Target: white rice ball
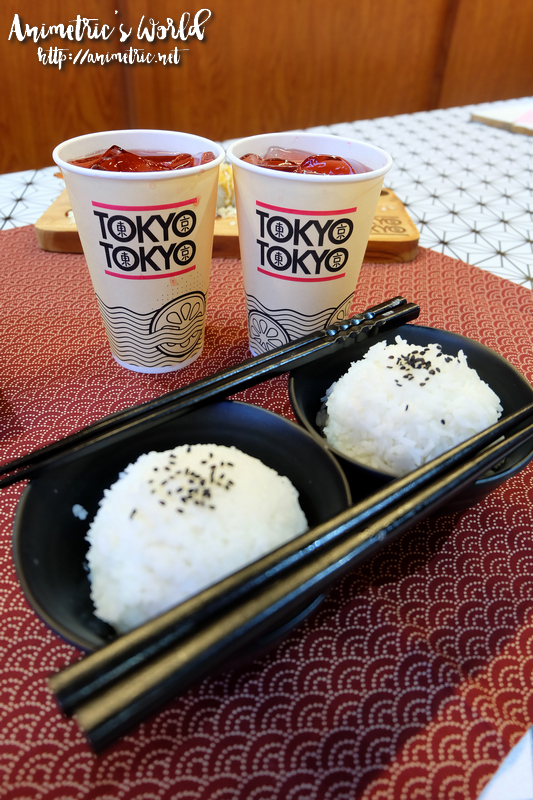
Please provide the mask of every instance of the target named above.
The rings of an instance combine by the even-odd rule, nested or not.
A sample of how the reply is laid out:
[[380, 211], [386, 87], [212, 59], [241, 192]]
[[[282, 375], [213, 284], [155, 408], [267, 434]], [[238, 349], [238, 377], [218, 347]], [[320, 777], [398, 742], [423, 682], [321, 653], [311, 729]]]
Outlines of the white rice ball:
[[319, 415], [318, 424], [325, 422], [323, 432], [329, 444], [345, 455], [371, 468], [395, 476], [403, 476], [496, 422], [503, 410], [497, 395], [468, 365], [465, 354], [461, 350], [456, 357], [445, 354], [439, 344], [411, 345], [397, 335], [394, 345], [380, 342], [372, 346], [361, 360], [353, 362], [348, 371], [328, 389], [324, 411]]
[[180, 446], [164, 452], [149, 452], [128, 466], [113, 485], [106, 490], [86, 537], [90, 544], [87, 557], [95, 614], [121, 632], [128, 631], [193, 595], [307, 530], [308, 524], [298, 500], [298, 493], [288, 478], [234, 447], [198, 444]]

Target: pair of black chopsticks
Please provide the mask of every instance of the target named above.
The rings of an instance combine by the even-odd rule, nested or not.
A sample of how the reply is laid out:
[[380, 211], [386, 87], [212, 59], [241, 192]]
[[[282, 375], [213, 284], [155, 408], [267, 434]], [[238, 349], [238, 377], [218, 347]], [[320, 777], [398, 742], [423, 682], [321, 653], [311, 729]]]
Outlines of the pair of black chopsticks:
[[[522, 427], [533, 415], [533, 404], [404, 478], [398, 479], [374, 495], [168, 612], [50, 678], [50, 685], [66, 715], [74, 714], [95, 751], [100, 751], [171, 698], [224, 663], [250, 643], [295, 613], [386, 541], [401, 533], [533, 436], [533, 425]], [[325, 329], [143, 404], [107, 417], [53, 444], [0, 467], [0, 487], [36, 475], [58, 461], [75, 457], [80, 450], [109, 442], [110, 437], [128, 438], [143, 426], [155, 426], [205, 403], [227, 396], [389, 328], [396, 327], [419, 316], [419, 307], [398, 296], [331, 328]], [[494, 445], [499, 438], [521, 425], [522, 429]]]
[[533, 403], [412, 473], [391, 483], [371, 496], [171, 610], [50, 678], [49, 683], [65, 713], [74, 716], [96, 753], [102, 750], [168, 701], [217, 668], [264, 633], [312, 600], [360, 562], [471, 483], [533, 436]]
[[228, 368], [147, 402], [112, 414], [60, 440], [0, 466], [0, 489], [22, 479], [31, 479], [60, 460], [75, 457], [79, 451], [89, 446], [96, 448], [108, 442], [111, 436], [115, 441], [132, 436], [135, 431], [157, 425], [186, 413], [195, 407], [224, 398], [258, 383], [316, 359], [339, 348], [372, 336], [383, 330], [409, 322], [419, 317], [420, 307], [399, 296], [386, 301], [332, 327], [320, 330], [261, 355], [248, 359], [234, 367]]

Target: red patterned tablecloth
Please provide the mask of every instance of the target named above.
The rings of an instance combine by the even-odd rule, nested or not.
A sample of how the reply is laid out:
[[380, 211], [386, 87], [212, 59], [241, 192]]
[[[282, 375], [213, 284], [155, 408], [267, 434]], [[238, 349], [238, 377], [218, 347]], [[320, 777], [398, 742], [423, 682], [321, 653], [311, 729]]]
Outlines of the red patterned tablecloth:
[[[0, 491], [0, 797], [6, 798], [120, 798], [142, 800], [351, 800], [362, 798], [455, 800], [476, 798], [508, 752], [533, 722], [533, 573], [532, 468], [526, 469], [475, 507], [459, 514], [438, 516], [421, 523], [344, 580], [328, 596], [317, 616], [295, 631], [274, 651], [245, 668], [207, 679], [101, 755], [94, 756], [74, 722], [61, 717], [44, 679], [80, 655], [44, 626], [29, 608], [17, 583], [11, 552], [11, 523], [22, 486], [14, 486]], [[5, 461], [57, 438], [112, 411], [145, 400], [249, 356], [239, 261], [213, 261], [206, 346], [201, 359], [175, 375], [145, 376], [120, 369], [110, 355], [83, 257], [40, 252], [31, 226], [0, 233], [0, 460]], [[422, 306], [421, 322], [465, 334], [495, 349], [533, 380], [533, 293], [491, 274], [424, 249], [410, 264], [364, 265], [354, 304], [355, 311], [400, 293]], [[239, 397], [292, 418], [285, 375], [242, 393]]]

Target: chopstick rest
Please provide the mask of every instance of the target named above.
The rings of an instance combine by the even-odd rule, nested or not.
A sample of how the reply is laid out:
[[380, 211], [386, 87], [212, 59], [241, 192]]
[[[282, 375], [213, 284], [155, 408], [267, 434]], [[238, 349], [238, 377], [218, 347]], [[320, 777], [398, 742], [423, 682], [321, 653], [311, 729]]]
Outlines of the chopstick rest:
[[232, 655], [288, 614], [302, 601], [315, 596], [372, 553], [376, 548], [411, 526], [526, 441], [533, 437], [533, 423], [502, 440], [504, 434], [521, 426], [533, 417], [533, 403], [405, 477], [392, 482], [369, 498], [310, 531], [204, 592], [51, 678], [49, 682], [61, 706], [75, 717], [95, 751], [101, 750], [171, 698], [225, 662]]

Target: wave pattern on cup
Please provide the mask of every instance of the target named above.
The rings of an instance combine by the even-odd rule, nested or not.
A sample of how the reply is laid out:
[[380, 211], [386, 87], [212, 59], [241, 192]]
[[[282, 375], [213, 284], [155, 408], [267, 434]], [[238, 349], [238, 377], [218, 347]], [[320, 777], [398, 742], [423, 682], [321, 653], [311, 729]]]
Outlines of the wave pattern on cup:
[[326, 328], [341, 321], [347, 317], [350, 310], [353, 297], [353, 292], [335, 308], [327, 308], [313, 314], [306, 314], [290, 308], [273, 309], [266, 306], [256, 297], [250, 294], [246, 294], [250, 347], [253, 354], [263, 353], [322, 328]]
[[140, 313], [121, 306], [109, 307], [97, 296], [99, 307], [113, 354], [119, 361], [150, 369], [171, 367], [189, 360], [201, 350], [203, 339], [203, 321], [205, 317], [206, 299], [202, 292], [190, 292], [150, 313]]

